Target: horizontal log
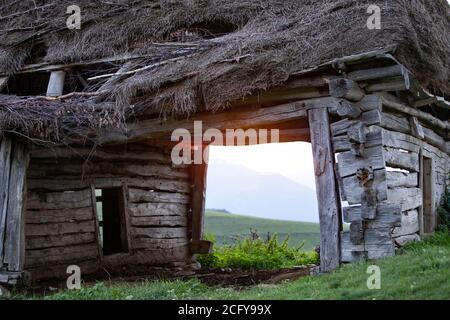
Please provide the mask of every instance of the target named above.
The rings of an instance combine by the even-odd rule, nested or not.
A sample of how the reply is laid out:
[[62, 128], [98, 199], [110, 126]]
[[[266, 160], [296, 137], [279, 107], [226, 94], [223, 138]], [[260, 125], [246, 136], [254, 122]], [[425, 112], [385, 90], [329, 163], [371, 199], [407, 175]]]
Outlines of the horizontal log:
[[395, 247], [393, 243], [391, 244], [383, 244], [385, 245], [377, 244], [371, 245], [365, 244], [365, 248], [367, 252], [367, 258], [370, 260], [382, 259], [391, 257], [395, 255]]
[[418, 188], [396, 188], [391, 190], [388, 194], [388, 201], [392, 203], [397, 203], [402, 205], [402, 211], [409, 211], [417, 208], [422, 205], [422, 191]]
[[236, 109], [232, 112], [228, 111], [219, 113], [200, 113], [187, 120], [173, 120], [163, 121], [160, 119], [141, 120], [135, 123], [128, 124], [126, 133], [110, 130], [105, 130], [97, 135], [96, 142], [101, 145], [108, 144], [115, 144], [152, 138], [164, 137], [171, 134], [175, 129], [184, 128], [191, 132], [194, 130], [194, 121], [198, 120], [202, 121], [203, 129], [215, 128], [221, 130], [236, 128], [260, 127], [269, 126], [288, 121], [306, 118], [308, 108], [336, 108], [338, 103], [338, 99], [326, 97], [326, 98], [307, 99], [275, 106], [255, 109], [244, 108]]
[[[68, 275], [67, 272], [67, 268], [70, 264], [70, 262], [65, 262], [61, 264], [54, 263], [31, 267], [27, 266], [27, 271], [30, 272], [31, 276], [33, 282], [37, 281], [48, 280], [63, 279], [67, 279]], [[80, 267], [82, 276], [88, 275], [98, 271], [100, 266], [100, 262], [97, 258], [93, 259], [81, 259], [73, 263]]]
[[139, 237], [141, 238], [133, 238], [133, 248], [138, 250], [141, 249], [145, 249], [149, 250], [154, 249], [167, 249], [179, 247], [184, 246], [188, 246], [190, 241], [186, 238], [159, 239], [145, 238]]
[[140, 217], [130, 217], [132, 227], [133, 226], [143, 227], [146, 226], [152, 226], [157, 227], [155, 226], [170, 227], [187, 227], [188, 223], [187, 216], [142, 216]]
[[416, 153], [408, 152], [404, 152], [400, 150], [391, 148], [385, 147], [384, 158], [385, 156], [386, 165], [390, 167], [398, 168], [414, 172], [419, 172], [419, 155]]
[[190, 203], [190, 199], [189, 195], [184, 194], [163, 192], [158, 192], [150, 190], [146, 190], [131, 188], [129, 188], [129, 202], [139, 203], [140, 202], [148, 202], [165, 203], [186, 204]]
[[91, 206], [91, 196], [90, 189], [83, 189], [85, 190], [75, 191], [53, 192], [44, 193], [46, 192], [39, 193], [35, 192], [28, 192], [27, 199], [27, 210], [53, 210], [62, 209], [83, 208]]
[[94, 221], [86, 221], [82, 222], [57, 223], [37, 224], [26, 224], [26, 236], [44, 236], [57, 235], [70, 234], [87, 233], [91, 233], [95, 232], [95, 225]]
[[[345, 99], [351, 101], [355, 102], [359, 101], [363, 98], [365, 94], [363, 90], [359, 87], [357, 83], [349, 79], [341, 78], [337, 78], [329, 80], [329, 90], [332, 97]], [[339, 105], [338, 108], [339, 111]]]
[[353, 120], [345, 119], [335, 122], [331, 124], [331, 131], [333, 136], [337, 136], [341, 135], [346, 134], [349, 128], [353, 125], [359, 122], [367, 126], [375, 125], [380, 124], [381, 120], [381, 113], [377, 110], [370, 110], [372, 111], [363, 112], [360, 120]]
[[[376, 146], [382, 146], [382, 129], [375, 126], [371, 126], [365, 130], [366, 134], [365, 138], [364, 147], [368, 148]], [[350, 151], [352, 148], [348, 135], [339, 135], [341, 136], [336, 136], [332, 138], [334, 153], [338, 153], [346, 151]]]
[[34, 236], [26, 238], [26, 249], [28, 250], [48, 248], [57, 247], [61, 247], [78, 245], [91, 243], [97, 241], [94, 233], [79, 233], [75, 234], [70, 234], [51, 236]]
[[396, 237], [394, 240], [396, 244], [397, 245], [401, 247], [406, 245], [407, 244], [412, 242], [416, 242], [421, 240], [420, 236], [417, 234], [409, 234], [411, 235], [407, 235]]
[[85, 207], [87, 208], [66, 209], [54, 210], [32, 211], [27, 211], [26, 216], [26, 224], [43, 224], [47, 223], [70, 222], [92, 220], [93, 216], [93, 211], [91, 207]]
[[[390, 227], [399, 226], [401, 222], [401, 205], [399, 204], [387, 203], [377, 204], [377, 209], [376, 220], [370, 221], [367, 222], [367, 227], [372, 228], [386, 228]], [[361, 220], [361, 206], [352, 206], [348, 207], [344, 207], [343, 210], [344, 221], [348, 223], [355, 221]]]
[[31, 159], [38, 162], [42, 159], [53, 159], [58, 158], [87, 160], [94, 161], [102, 160], [109, 161], [128, 161], [132, 160], [143, 161], [165, 164], [171, 163], [170, 154], [165, 154], [148, 146], [129, 144], [125, 146], [115, 147], [105, 147], [93, 149], [91, 148], [61, 147], [53, 148], [34, 148], [31, 154]]
[[28, 189], [33, 190], [37, 189], [45, 191], [60, 191], [84, 189], [93, 185], [97, 188], [110, 188], [121, 187], [125, 184], [132, 187], [151, 189], [163, 191], [174, 192], [189, 193], [191, 188], [188, 180], [165, 179], [161, 179], [149, 177], [135, 178], [124, 177], [102, 178], [88, 178], [84, 180], [78, 179], [64, 179], [60, 177], [56, 177], [53, 179], [28, 179]]
[[[342, 179], [342, 190], [341, 195], [343, 201], [348, 201], [350, 205], [355, 204], [360, 204], [362, 200], [362, 195], [364, 191], [364, 187], [360, 185], [360, 182], [356, 175], [353, 175]], [[377, 197], [377, 201], [383, 201], [387, 199], [387, 192], [386, 171], [383, 169], [379, 170], [374, 171], [373, 189], [375, 189]]]
[[373, 170], [383, 169], [385, 166], [384, 156], [384, 152], [382, 147], [373, 147], [371, 148], [366, 148], [362, 157], [355, 156], [352, 152], [348, 151], [343, 153], [338, 154], [337, 159], [338, 173], [341, 178], [347, 177], [355, 174], [359, 169], [372, 167]]
[[123, 164], [104, 162], [95, 163], [89, 162], [88, 163], [72, 164], [67, 164], [56, 166], [53, 164], [42, 164], [38, 166], [32, 164], [28, 171], [30, 178], [48, 178], [52, 177], [69, 178], [80, 178], [84, 176], [88, 176], [91, 178], [111, 178], [115, 176], [138, 177], [150, 177], [172, 179], [170, 178], [185, 179], [189, 177], [187, 170], [172, 167], [171, 165], [155, 164], [141, 164], [125, 163]]
[[140, 238], [143, 237], [158, 239], [162, 239], [181, 238], [187, 239], [188, 235], [187, 232], [187, 228], [183, 227], [171, 227], [173, 228], [165, 227], [159, 227], [153, 228], [149, 227], [143, 228], [131, 227], [131, 236]]
[[372, 81], [365, 87], [365, 91], [368, 93], [372, 93], [385, 91], [389, 91], [393, 92], [398, 91], [403, 91], [408, 89], [407, 84], [404, 78], [402, 77], [391, 77], [383, 79], [378, 79], [374, 81]]
[[30, 268], [35, 267], [41, 265], [56, 264], [60, 264], [66, 262], [75, 262], [79, 260], [83, 260], [93, 259], [98, 257], [98, 248], [96, 243], [92, 244], [72, 246], [66, 247], [43, 249], [35, 250], [27, 250], [25, 257], [26, 264], [26, 268]]
[[350, 233], [346, 232], [341, 232], [340, 238], [341, 256], [341, 261], [344, 262], [353, 262], [358, 261], [364, 259], [366, 255], [364, 245], [362, 244], [353, 244], [350, 239]]
[[364, 233], [364, 241], [366, 250], [368, 250], [367, 248], [371, 245], [391, 245], [393, 242], [391, 236], [391, 228], [389, 227], [384, 228], [380, 227], [378, 228], [367, 228]]
[[397, 237], [417, 233], [419, 232], [419, 217], [418, 210], [410, 210], [412, 211], [407, 211], [402, 213], [401, 222], [401, 226], [394, 229], [392, 235], [393, 237]]
[[139, 203], [137, 204], [133, 203], [129, 203], [129, 209], [130, 215], [135, 217], [148, 216], [187, 216], [189, 208], [186, 204], [168, 203]]
[[383, 100], [383, 105], [387, 107], [402, 113], [412, 116], [416, 117], [421, 121], [428, 124], [433, 127], [447, 132], [450, 128], [450, 124], [446, 121], [443, 121], [431, 115], [431, 114], [412, 107], [408, 106], [396, 97], [390, 94], [384, 93], [382, 94]]
[[385, 78], [396, 77], [402, 76], [404, 72], [404, 67], [400, 65], [394, 65], [394, 66], [366, 69], [353, 71], [348, 73], [347, 76], [350, 79], [354, 81], [363, 81], [379, 79]]
[[418, 185], [418, 173], [415, 172], [411, 173], [407, 173], [396, 171], [387, 171], [386, 173], [388, 188], [393, 189], [391, 188], [408, 187], [417, 187]]

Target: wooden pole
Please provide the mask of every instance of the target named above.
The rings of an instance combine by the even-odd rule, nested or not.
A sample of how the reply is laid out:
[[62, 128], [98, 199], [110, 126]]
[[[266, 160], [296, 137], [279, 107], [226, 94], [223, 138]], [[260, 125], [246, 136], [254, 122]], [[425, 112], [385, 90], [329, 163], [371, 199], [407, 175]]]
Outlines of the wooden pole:
[[25, 229], [26, 193], [26, 173], [29, 161], [29, 154], [27, 146], [17, 142], [13, 142], [13, 148], [9, 182], [7, 211], [6, 218], [6, 229], [4, 241], [4, 248], [3, 265], [5, 265], [8, 271], [17, 272], [23, 271], [25, 248]]
[[46, 95], [49, 97], [58, 97], [62, 95], [63, 93], [65, 79], [66, 73], [65, 71], [60, 70], [58, 71], [52, 71], [51, 73]]
[[320, 245], [320, 267], [322, 272], [328, 272], [339, 267], [340, 257], [339, 235], [340, 227], [340, 223], [338, 201], [338, 196], [336, 192], [336, 182], [334, 170], [334, 155], [332, 150], [329, 117], [327, 108], [310, 109], [308, 113], [313, 153], [314, 165], [319, 213], [321, 238]]
[[205, 204], [207, 180], [207, 170], [208, 166], [206, 162], [201, 164], [193, 164], [192, 167], [192, 222], [191, 227], [192, 225], [191, 253], [209, 253], [212, 248], [212, 244], [207, 241], [203, 241]]

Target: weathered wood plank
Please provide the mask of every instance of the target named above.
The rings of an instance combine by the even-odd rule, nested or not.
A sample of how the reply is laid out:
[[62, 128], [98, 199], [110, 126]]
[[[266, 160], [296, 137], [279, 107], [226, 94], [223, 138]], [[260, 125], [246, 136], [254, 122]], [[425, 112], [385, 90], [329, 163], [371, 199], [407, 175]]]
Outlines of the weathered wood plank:
[[133, 237], [144, 237], [158, 239], [182, 238], [187, 239], [188, 237], [188, 232], [187, 228], [183, 227], [159, 227], [155, 228], [147, 227], [142, 228], [132, 227], [131, 233]]
[[74, 262], [91, 259], [98, 258], [98, 250], [96, 244], [92, 242], [92, 244], [53, 248], [33, 250], [26, 250], [26, 264], [27, 268], [31, 268], [42, 265], [53, 264], [53, 263]]
[[[382, 129], [375, 126], [371, 126], [365, 130], [366, 135], [365, 137], [364, 148], [368, 148], [376, 146], [382, 146]], [[339, 135], [341, 136], [336, 136], [332, 138], [334, 152], [337, 153], [348, 151], [352, 149], [351, 143], [348, 135]]]
[[365, 94], [363, 90], [359, 87], [357, 83], [349, 79], [343, 78], [336, 78], [329, 81], [329, 90], [331, 96], [337, 98], [342, 98], [351, 101], [355, 102], [359, 101], [363, 98]]
[[148, 216], [187, 216], [189, 210], [187, 204], [167, 203], [131, 203], [129, 206], [130, 214], [135, 217]]
[[7, 267], [8, 271], [23, 271], [25, 248], [25, 224], [26, 198], [26, 173], [29, 161], [29, 156], [28, 147], [22, 143], [15, 142], [13, 146], [10, 180], [8, 192], [8, 200], [6, 222], [6, 230], [4, 244], [3, 262]]
[[4, 241], [6, 228], [7, 206], [8, 201], [9, 181], [11, 166], [11, 161], [12, 143], [11, 139], [6, 137], [2, 137], [0, 132], [0, 262], [4, 261], [3, 260]]
[[93, 183], [98, 188], [108, 188], [120, 187], [125, 183], [130, 187], [146, 189], [152, 189], [161, 191], [187, 193], [190, 193], [190, 185], [188, 180], [163, 179], [148, 177], [135, 178], [129, 177], [122, 177], [103, 178], [87, 178], [86, 180], [76, 179], [65, 179], [62, 177], [55, 177], [52, 179], [28, 179], [28, 189], [33, 190], [38, 189], [44, 191], [64, 191], [71, 190], [75, 191], [87, 188]]
[[386, 165], [390, 167], [398, 168], [414, 172], [419, 172], [419, 154], [411, 152], [406, 152], [396, 149], [385, 147], [384, 158], [385, 156]]
[[[367, 222], [367, 228], [386, 228], [390, 227], [399, 226], [401, 222], [401, 204], [383, 203], [378, 205], [377, 206], [377, 211], [376, 220]], [[361, 220], [362, 213], [361, 206], [351, 206], [349, 207], [344, 207], [343, 210], [344, 221], [348, 223], [355, 221]]]
[[58, 235], [69, 234], [86, 233], [90, 233], [95, 232], [95, 226], [94, 221], [86, 221], [82, 222], [70, 222], [66, 223], [44, 224], [28, 224], [26, 230], [26, 236], [43, 236]]
[[47, 223], [70, 222], [92, 220], [92, 207], [84, 207], [86, 208], [64, 209], [58, 210], [54, 210], [32, 211], [28, 210], [26, 214], [26, 224], [43, 224]]
[[143, 249], [168, 249], [176, 247], [185, 246], [189, 246], [190, 240], [186, 238], [159, 239], [145, 238], [133, 238], [133, 245], [136, 250]]
[[26, 249], [28, 250], [49, 248], [56, 247], [62, 247], [78, 245], [96, 242], [95, 233], [78, 233], [76, 234], [70, 234], [47, 236], [38, 236], [26, 237]]
[[187, 227], [188, 225], [187, 216], [142, 216], [140, 217], [131, 217], [130, 220], [132, 226], [144, 227], [145, 226], [150, 226], [157, 227], [155, 226], [170, 227]]
[[397, 237], [417, 233], [419, 232], [419, 219], [418, 210], [410, 210], [412, 211], [407, 211], [402, 213], [401, 220], [401, 226], [396, 228], [394, 228], [392, 235], [393, 237]]
[[347, 177], [356, 174], [357, 170], [363, 168], [367, 168], [372, 167], [373, 170], [385, 169], [385, 164], [383, 148], [376, 146], [377, 147], [366, 148], [362, 157], [355, 156], [352, 152], [346, 152], [338, 154], [337, 159], [338, 171], [341, 178]]
[[393, 189], [393, 188], [406, 187], [418, 187], [418, 183], [419, 181], [417, 172], [408, 173], [396, 171], [387, 171], [386, 174], [388, 188]]
[[146, 190], [131, 188], [129, 188], [129, 201], [132, 203], [149, 202], [164, 203], [186, 204], [190, 203], [190, 199], [189, 195], [184, 194], [163, 192], [158, 192], [150, 190]]
[[44, 193], [46, 192], [29, 192], [28, 198], [27, 205], [28, 210], [53, 210], [68, 209], [83, 208], [91, 206], [91, 198], [90, 189], [83, 189], [85, 190], [74, 191], [52, 192]]
[[365, 259], [366, 254], [365, 249], [363, 244], [353, 244], [350, 239], [350, 233], [346, 232], [342, 232], [340, 236], [341, 261], [344, 262], [354, 262], [360, 260]]
[[336, 189], [336, 179], [334, 173], [334, 155], [331, 146], [331, 139], [329, 117], [327, 109], [313, 109], [308, 112], [311, 134], [311, 139], [315, 168], [314, 166], [316, 180], [321, 236], [320, 251], [321, 269], [324, 273], [335, 269], [339, 266], [340, 256], [339, 236], [340, 230], [340, 224], [338, 204]]
[[203, 163], [205, 164], [193, 165], [192, 172], [192, 187], [193, 185], [192, 194], [192, 199], [191, 203], [192, 209], [192, 220], [191, 224], [192, 232], [191, 237], [192, 242], [198, 242], [203, 239], [204, 225], [204, 217], [206, 196], [207, 174], [207, 163]]
[[402, 205], [402, 211], [407, 211], [415, 209], [422, 205], [422, 191], [418, 188], [396, 188], [391, 190], [388, 194], [388, 201], [392, 203], [397, 203]]
[[[341, 196], [343, 201], [347, 201], [351, 204], [360, 204], [362, 200], [362, 195], [364, 191], [364, 187], [361, 184], [355, 173], [355, 175], [343, 178], [342, 181], [342, 185]], [[374, 177], [373, 185], [375, 189], [378, 202], [379, 201], [383, 201], [387, 199], [387, 189], [386, 172], [385, 168], [380, 170], [373, 171]]]
[[89, 176], [91, 179], [96, 178], [111, 178], [115, 176], [136, 177], [150, 177], [166, 179], [188, 179], [190, 174], [185, 170], [179, 169], [166, 164], [131, 164], [127, 163], [121, 164], [117, 163], [99, 162], [97, 163], [90, 162], [86, 163], [72, 164], [68, 163], [54, 167], [56, 164], [42, 164], [30, 167], [29, 174], [30, 178], [48, 178], [52, 177], [69, 178], [77, 178], [79, 179], [84, 176]]

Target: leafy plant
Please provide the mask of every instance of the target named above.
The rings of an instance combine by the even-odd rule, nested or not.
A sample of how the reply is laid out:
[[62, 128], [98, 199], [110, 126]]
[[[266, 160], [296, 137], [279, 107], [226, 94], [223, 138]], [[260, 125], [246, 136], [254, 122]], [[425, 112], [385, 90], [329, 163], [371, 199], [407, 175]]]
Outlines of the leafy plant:
[[440, 223], [438, 227], [439, 230], [448, 232], [450, 229], [450, 191], [448, 187], [447, 186], [446, 190], [442, 204], [438, 209], [437, 212], [439, 216], [440, 220]]
[[[289, 235], [280, 243], [276, 234], [267, 237], [267, 239], [262, 239], [254, 233], [251, 235], [238, 240], [232, 244], [216, 247], [213, 253], [199, 256], [198, 260], [205, 268], [228, 268], [251, 269], [271, 269], [286, 268], [300, 265], [315, 264], [318, 262], [318, 254], [314, 251], [307, 252], [301, 251], [302, 246], [295, 248], [288, 246], [289, 240]], [[216, 239], [211, 235], [207, 235], [206, 239], [214, 243]]]

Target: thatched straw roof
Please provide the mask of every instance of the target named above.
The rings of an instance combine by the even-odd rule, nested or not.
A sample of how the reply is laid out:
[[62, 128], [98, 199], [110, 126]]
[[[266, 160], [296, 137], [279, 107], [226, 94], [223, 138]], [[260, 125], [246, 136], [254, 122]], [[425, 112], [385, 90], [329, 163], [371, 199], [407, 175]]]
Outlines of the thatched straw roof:
[[[395, 45], [395, 57], [411, 71], [422, 84], [436, 94], [450, 97], [450, 15], [447, 0], [188, 0], [145, 0], [75, 1], [82, 8], [82, 29], [73, 31], [66, 28], [66, 7], [75, 3], [70, 0], [43, 0], [27, 1], [5, 0], [0, 3], [0, 73], [13, 73], [25, 64], [40, 62], [63, 63], [91, 60], [125, 53], [143, 55], [140, 66], [151, 66], [140, 72], [131, 74], [109, 88], [109, 94], [102, 96], [102, 101], [116, 102], [119, 106], [143, 105], [174, 114], [189, 115], [202, 106], [207, 110], [216, 110], [226, 107], [231, 102], [253, 93], [284, 84], [292, 74], [340, 57]], [[382, 30], [368, 30], [366, 25], [368, 5], [380, 5], [382, 12]]]

